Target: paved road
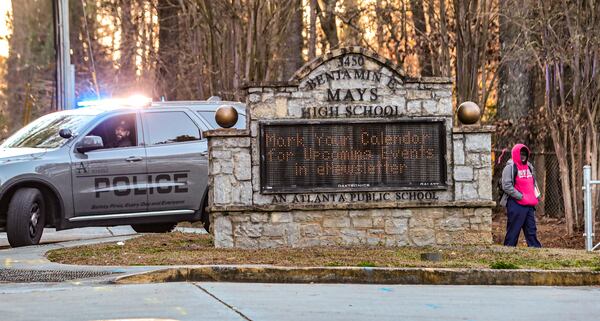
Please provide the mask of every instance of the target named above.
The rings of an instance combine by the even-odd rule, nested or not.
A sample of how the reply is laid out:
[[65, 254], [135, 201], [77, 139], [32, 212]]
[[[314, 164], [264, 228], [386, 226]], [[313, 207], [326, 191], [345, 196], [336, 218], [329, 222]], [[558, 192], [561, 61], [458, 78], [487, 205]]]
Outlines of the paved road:
[[[278, 284], [218, 283], [180, 283], [133, 285], [114, 285], [105, 283], [116, 274], [86, 280], [49, 283], [0, 283], [0, 320], [115, 320], [147, 318], [179, 320], [353, 320], [503, 320], [594, 320], [600, 313], [600, 306], [597, 300], [600, 295], [600, 287], [529, 287], [369, 285]], [[132, 235], [116, 236], [113, 231], [88, 233], [75, 230], [78, 240], [21, 248], [0, 250], [0, 273], [6, 273], [8, 280], [15, 281], [13, 273], [20, 275], [25, 272], [28, 282], [30, 276], [40, 281], [39, 276], [49, 271], [54, 276], [69, 273], [96, 272], [112, 273], [148, 271], [159, 267], [89, 267], [62, 265], [49, 262], [43, 255], [49, 249], [94, 243], [126, 241]], [[55, 240], [63, 240], [74, 234], [61, 234]], [[97, 238], [101, 233], [108, 233], [111, 237]]]
[[184, 320], [377, 320], [482, 320], [488, 321], [525, 320], [594, 320], [600, 313], [600, 306], [597, 300], [600, 295], [600, 288], [516, 287], [455, 286], [361, 285], [328, 285], [316, 284], [300, 285], [278, 284], [214, 283], [181, 283], [138, 285], [116, 285], [63, 283], [28, 285], [10, 284], [0, 285], [0, 320], [106, 320], [140, 318]]

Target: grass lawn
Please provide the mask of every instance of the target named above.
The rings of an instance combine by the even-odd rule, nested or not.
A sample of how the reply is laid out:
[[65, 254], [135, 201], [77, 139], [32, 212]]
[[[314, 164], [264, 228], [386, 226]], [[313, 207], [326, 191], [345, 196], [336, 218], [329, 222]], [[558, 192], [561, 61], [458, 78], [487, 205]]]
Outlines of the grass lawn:
[[[404, 247], [390, 248], [374, 246], [334, 247], [326, 247], [247, 250], [239, 249], [215, 249], [210, 235], [198, 235], [175, 232], [167, 234], [149, 234], [126, 241], [124, 246], [113, 243], [92, 245], [72, 248], [53, 250], [48, 253], [50, 261], [68, 264], [93, 265], [197, 265], [220, 264], [266, 264], [278, 266], [347, 266], [380, 267], [437, 267], [456, 268], [539, 269], [575, 269], [600, 271], [600, 255], [572, 249], [546, 249], [510, 248], [497, 245], [483, 246], [459, 246], [419, 248], [415, 247]], [[444, 259], [439, 262], [421, 261], [421, 253], [439, 251]]]

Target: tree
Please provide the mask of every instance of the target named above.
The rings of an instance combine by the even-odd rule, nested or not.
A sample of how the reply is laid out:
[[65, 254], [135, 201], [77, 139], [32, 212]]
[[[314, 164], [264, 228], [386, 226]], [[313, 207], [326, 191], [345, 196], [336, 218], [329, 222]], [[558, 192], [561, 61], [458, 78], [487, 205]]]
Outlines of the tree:
[[284, 44], [283, 53], [284, 57], [282, 79], [286, 80], [292, 77], [296, 70], [298, 70], [303, 64], [302, 52], [303, 46], [303, 41], [302, 32], [303, 28], [302, 17], [303, 12], [302, 9], [302, 0], [293, 0], [289, 9], [291, 12], [291, 17], [286, 29], [288, 35], [283, 43]]
[[335, 9], [337, 0], [318, 0], [319, 8], [319, 17], [322, 29], [325, 34], [330, 50], [339, 46], [339, 42], [336, 19]]
[[317, 17], [318, 5], [317, 0], [310, 0], [309, 8], [310, 12], [309, 17], [309, 38], [308, 53], [308, 57], [309, 61], [316, 57], [316, 52], [317, 32], [316, 23]]
[[[527, 32], [519, 26], [519, 23], [526, 19], [528, 14], [528, 7], [522, 5], [522, 1], [510, 0], [500, 2], [500, 31], [499, 35], [500, 43], [500, 54], [503, 60], [499, 68], [499, 76], [498, 95], [497, 114], [499, 119], [503, 120], [507, 120], [514, 124], [523, 121], [533, 107], [534, 99], [534, 89], [531, 69], [532, 69], [531, 61], [524, 49], [529, 41]], [[514, 138], [524, 143], [527, 135], [521, 131]], [[510, 142], [502, 142], [507, 145]]]
[[136, 82], [136, 53], [137, 33], [138, 29], [134, 20], [135, 13], [133, 5], [133, 0], [119, 0], [120, 4], [120, 17], [121, 30], [120, 49], [119, 68], [117, 82], [122, 91], [126, 93], [130, 91]]
[[48, 1], [36, 0], [24, 0], [20, 1], [12, 1], [12, 22], [13, 32], [9, 40], [9, 56], [7, 62], [6, 91], [7, 100], [10, 131], [14, 131], [29, 121], [49, 112], [54, 109], [55, 75], [54, 67], [55, 61], [55, 54], [52, 13], [52, 3]]
[[495, 70], [490, 70], [490, 64], [495, 60], [491, 53], [498, 52], [492, 48], [496, 26], [497, 12], [493, 0], [453, 0], [454, 8], [454, 22], [456, 26], [456, 59], [455, 66], [456, 92], [457, 104], [466, 101], [472, 101], [479, 104], [484, 114], [491, 89], [495, 82], [496, 74]]
[[32, 6], [33, 1], [12, 1], [12, 23], [13, 31], [9, 41], [9, 56], [7, 62], [7, 93], [8, 106], [10, 106], [9, 130], [12, 130], [22, 125], [22, 112], [24, 104], [24, 97], [26, 80], [28, 71], [26, 67], [29, 58], [28, 37], [28, 20], [30, 19], [28, 12]]
[[157, 8], [159, 27], [159, 43], [157, 65], [156, 97], [163, 97], [168, 100], [178, 100], [178, 88], [179, 62], [179, 46], [180, 40], [179, 36], [180, 32], [179, 27], [179, 13], [181, 9], [179, 1], [169, 0], [159, 0], [157, 4]]
[[[572, 235], [578, 226], [579, 218], [583, 215], [582, 182], [582, 168], [584, 163], [592, 165], [592, 176], [597, 179], [600, 157], [598, 126], [600, 122], [600, 71], [597, 67], [600, 63], [600, 7], [593, 1], [557, 2], [548, 2], [541, 0], [530, 0], [525, 3], [531, 11], [531, 15], [520, 23], [524, 31], [532, 33], [527, 47], [529, 54], [533, 58], [545, 84], [545, 100], [540, 114], [544, 117], [545, 125], [549, 130], [552, 143], [559, 164], [560, 180], [564, 205], [567, 235]], [[598, 201], [599, 193], [594, 191], [594, 200]]]
[[[432, 59], [427, 38], [427, 31], [424, 11], [423, 6], [424, 2], [420, 0], [410, 0], [410, 4], [412, 13], [412, 19], [415, 32], [415, 36], [417, 52], [422, 77], [423, 76], [429, 76], [433, 75], [432, 64]], [[433, 7], [431, 3], [429, 7]]]

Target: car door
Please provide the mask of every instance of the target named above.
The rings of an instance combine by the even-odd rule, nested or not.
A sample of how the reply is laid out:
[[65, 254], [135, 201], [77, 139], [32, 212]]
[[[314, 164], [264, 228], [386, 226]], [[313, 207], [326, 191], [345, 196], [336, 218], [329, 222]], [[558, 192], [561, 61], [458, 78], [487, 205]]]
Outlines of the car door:
[[[105, 147], [95, 150], [81, 153], [74, 146], [71, 166], [75, 217], [69, 220], [74, 221], [96, 220], [111, 214], [143, 212], [147, 211], [147, 178], [146, 155], [141, 132], [141, 122], [139, 112], [133, 111], [109, 116], [103, 119], [84, 136], [100, 136]], [[122, 140], [118, 140], [115, 133], [122, 129], [122, 126], [128, 126], [129, 132], [128, 138], [130, 141], [126, 143]]]
[[200, 208], [201, 201], [207, 186], [208, 176], [207, 141], [202, 138], [200, 128], [187, 111], [183, 110], [143, 110], [142, 115], [146, 145], [148, 176], [148, 192], [149, 211], [184, 210], [196, 210]]

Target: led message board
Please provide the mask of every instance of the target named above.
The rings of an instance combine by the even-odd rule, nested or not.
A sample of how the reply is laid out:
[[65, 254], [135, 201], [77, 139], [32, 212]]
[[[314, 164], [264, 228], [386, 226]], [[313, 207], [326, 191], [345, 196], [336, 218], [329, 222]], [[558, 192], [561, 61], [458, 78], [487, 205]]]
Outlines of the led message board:
[[443, 121], [429, 120], [358, 121], [351, 122], [301, 122], [263, 122], [260, 127], [261, 187], [263, 193], [284, 193], [326, 191], [345, 191], [442, 189], [446, 187], [446, 160], [445, 127]]

